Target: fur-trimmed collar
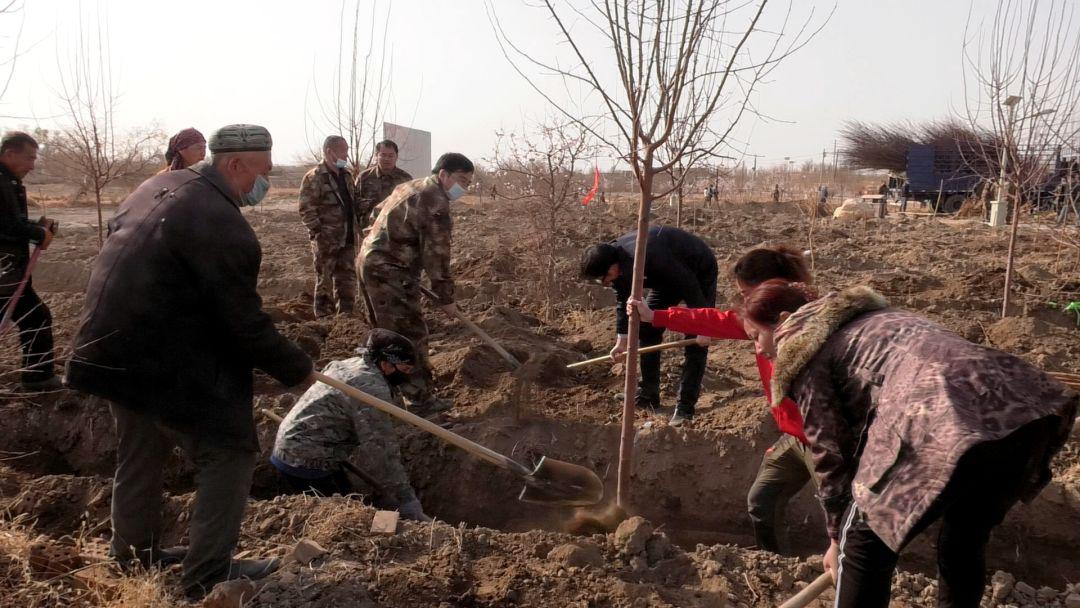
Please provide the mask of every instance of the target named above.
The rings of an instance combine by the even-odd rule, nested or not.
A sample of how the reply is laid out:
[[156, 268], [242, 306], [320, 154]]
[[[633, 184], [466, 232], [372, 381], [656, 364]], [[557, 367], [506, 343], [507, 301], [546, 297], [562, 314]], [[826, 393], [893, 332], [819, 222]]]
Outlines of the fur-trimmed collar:
[[881, 294], [866, 286], [857, 286], [838, 292], [833, 292], [816, 301], [807, 304], [791, 315], [776, 331], [778, 347], [771, 387], [774, 399], [778, 400], [785, 396], [793, 381], [833, 333], [853, 319], [863, 313], [888, 307], [888, 302]]

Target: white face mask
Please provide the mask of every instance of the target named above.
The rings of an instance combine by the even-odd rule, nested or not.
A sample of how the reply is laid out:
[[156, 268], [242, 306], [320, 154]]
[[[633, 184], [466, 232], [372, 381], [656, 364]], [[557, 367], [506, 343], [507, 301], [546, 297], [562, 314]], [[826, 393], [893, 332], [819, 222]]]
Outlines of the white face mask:
[[450, 201], [455, 201], [466, 193], [466, 189], [459, 184], [454, 182], [447, 192], [448, 197]]
[[345, 169], [348, 164], [347, 159], [340, 158], [336, 160], [335, 159], [334, 164], [337, 169]]

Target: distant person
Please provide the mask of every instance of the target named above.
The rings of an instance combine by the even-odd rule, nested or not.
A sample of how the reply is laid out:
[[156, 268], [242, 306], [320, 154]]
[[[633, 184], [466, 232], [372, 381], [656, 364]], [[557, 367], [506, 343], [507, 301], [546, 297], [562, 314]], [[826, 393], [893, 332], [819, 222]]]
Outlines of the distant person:
[[906, 180], [902, 186], [901, 190], [900, 211], [902, 212], [906, 212], [907, 205], [910, 194], [910, 185]]
[[[646, 302], [649, 308], [659, 311], [684, 303], [691, 308], [711, 307], [715, 304], [718, 270], [715, 254], [705, 242], [691, 233], [669, 226], [653, 226], [648, 230], [643, 285], [650, 290]], [[616, 343], [609, 353], [614, 360], [622, 360], [628, 347], [629, 318], [626, 304], [630, 296], [637, 232], [631, 232], [614, 241], [590, 246], [583, 253], [580, 264], [580, 277], [598, 281], [616, 291]], [[678, 400], [670, 424], [677, 427], [693, 419], [706, 364], [707, 347], [699, 343], [684, 348], [684, 360]], [[641, 355], [641, 372], [635, 399], [636, 407], [655, 411], [661, 406], [660, 391], [660, 374], [661, 352]], [[665, 328], [642, 321], [639, 330], [639, 346], [644, 347], [660, 344]]]
[[358, 219], [361, 230], [377, 217], [381, 204], [393, 191], [396, 187], [413, 179], [409, 173], [397, 167], [399, 148], [395, 142], [388, 139], [376, 144], [376, 164], [362, 171], [356, 179], [356, 187], [359, 214]]
[[352, 177], [348, 164], [349, 145], [341, 135], [330, 135], [323, 141], [323, 161], [307, 172], [302, 179], [298, 200], [300, 217], [309, 234], [315, 273], [314, 296], [314, 313], [316, 317], [327, 317], [335, 314], [352, 315], [357, 294], [357, 280], [355, 265], [358, 221], [361, 214], [356, 201]]
[[889, 191], [887, 183], [883, 183], [878, 189], [878, 193], [881, 197], [878, 202], [877, 218], [884, 218], [887, 214], [887, 199]]
[[826, 185], [821, 185], [819, 189], [819, 203], [822, 205], [826, 204], [829, 196], [829, 191]]
[[[0, 314], [6, 312], [14, 295], [25, 276], [30, 258], [29, 246], [34, 243], [41, 251], [48, 248], [55, 234], [55, 221], [43, 217], [35, 222], [29, 220], [26, 189], [21, 180], [35, 167], [39, 146], [34, 138], [24, 132], [7, 132], [0, 141]], [[17, 324], [22, 351], [21, 388], [27, 392], [59, 390], [62, 386], [54, 371], [54, 349], [51, 312], [36, 293], [30, 277], [26, 277], [26, 285], [11, 314], [12, 321]]]
[[[236, 124], [220, 128], [210, 138], [211, 159], [184, 171], [169, 172], [148, 179], [124, 200], [110, 224], [111, 233], [94, 261], [66, 378], [71, 387], [108, 400], [117, 436], [117, 462], [111, 494], [111, 557], [126, 565], [136, 560], [144, 567], [182, 562], [181, 586], [190, 599], [200, 598], [226, 579], [265, 577], [280, 565], [279, 559], [233, 559], [260, 447], [253, 418], [254, 370], [259, 369], [289, 388], [313, 379], [311, 358], [277, 331], [257, 292], [262, 252], [257, 236], [242, 213], [242, 207], [258, 204], [270, 187], [272, 139], [267, 129], [256, 125]], [[195, 463], [195, 495], [189, 511], [188, 547], [163, 548], [163, 474], [177, 446]]]
[[461, 153], [445, 153], [438, 159], [430, 176], [408, 182], [396, 188], [382, 204], [382, 209], [364, 238], [359, 257], [361, 277], [371, 300], [376, 326], [404, 335], [412, 341], [417, 351], [417, 364], [409, 379], [398, 388], [410, 403], [428, 414], [449, 408], [450, 402], [435, 397], [433, 375], [427, 352], [428, 329], [422, 312], [420, 287], [422, 275], [426, 274], [431, 290], [439, 300], [433, 303], [449, 314], [455, 314], [454, 294], [455, 286], [450, 270], [452, 236], [451, 203], [461, 199], [473, 180], [474, 164]]
[[202, 133], [194, 128], [188, 128], [180, 131], [170, 138], [164, 155], [167, 165], [162, 172], [188, 168], [205, 159], [206, 153], [206, 141]]
[[[430, 521], [415, 494], [403, 465], [397, 437], [386, 414], [372, 407], [358, 403], [326, 384], [318, 383], [307, 390], [290, 410], [278, 428], [270, 461], [297, 492], [316, 492], [325, 496], [336, 494], [346, 495], [356, 492], [346, 473], [345, 463], [354, 462], [378, 480], [387, 495], [377, 497], [379, 507], [396, 509], [407, 519]], [[396, 387], [408, 379], [417, 360], [413, 344], [405, 337], [385, 329], [374, 329], [368, 335], [365, 344], [356, 357], [330, 362], [323, 373], [379, 399], [400, 405]]]
[[775, 184], [772, 196], [774, 203], [778, 203], [781, 198], [781, 192], [779, 184]]

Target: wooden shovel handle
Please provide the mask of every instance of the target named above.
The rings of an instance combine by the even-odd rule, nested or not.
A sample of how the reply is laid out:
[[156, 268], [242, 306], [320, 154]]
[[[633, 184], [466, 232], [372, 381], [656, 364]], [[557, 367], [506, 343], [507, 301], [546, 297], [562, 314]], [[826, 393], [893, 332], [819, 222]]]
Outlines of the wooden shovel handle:
[[[643, 354], [692, 345], [696, 343], [696, 339], [686, 339], [682, 340], [655, 345], [638, 349], [638, 355]], [[611, 355], [607, 355], [570, 364], [565, 367], [568, 369], [576, 369], [590, 364], [608, 361], [612, 361]]]
[[825, 572], [795, 595], [781, 605], [780, 608], [804, 608], [817, 598], [827, 589], [833, 586], [833, 582], [830, 574]]
[[463, 437], [412, 413], [357, 389], [341, 381], [318, 372], [313, 372], [314, 378], [336, 389], [349, 397], [423, 430], [494, 465], [504, 468], [518, 475], [528, 475], [532, 472], [523, 465], [507, 457]]
[[[512, 354], [507, 351], [488, 334], [468, 318], [455, 306], [453, 315], [467, 327], [472, 333], [478, 337], [486, 344], [494, 350], [515, 369], [519, 368], [521, 364]], [[434, 303], [440, 304], [441, 300], [436, 294], [422, 285], [420, 287], [421, 292]]]

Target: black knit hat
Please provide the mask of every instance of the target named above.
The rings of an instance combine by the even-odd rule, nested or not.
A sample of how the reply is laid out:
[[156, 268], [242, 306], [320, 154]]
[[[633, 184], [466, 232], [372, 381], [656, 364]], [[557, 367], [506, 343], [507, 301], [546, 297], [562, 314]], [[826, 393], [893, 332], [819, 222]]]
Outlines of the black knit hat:
[[376, 362], [383, 361], [393, 364], [403, 364], [414, 365], [417, 359], [414, 345], [408, 338], [390, 330], [376, 328], [367, 335], [366, 347], [371, 356]]
[[465, 155], [453, 152], [448, 152], [439, 157], [432, 171], [433, 174], [437, 174], [441, 170], [445, 170], [449, 173], [460, 172], [465, 172], [470, 173], [474, 172], [474, 164]]

